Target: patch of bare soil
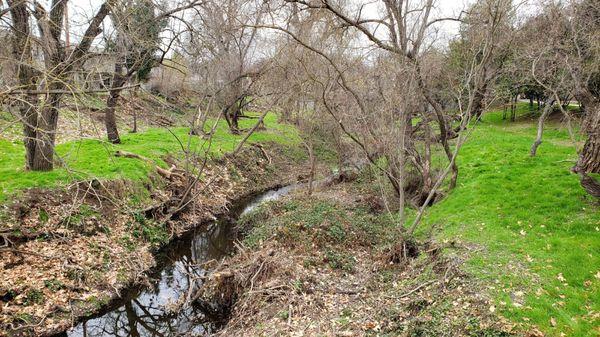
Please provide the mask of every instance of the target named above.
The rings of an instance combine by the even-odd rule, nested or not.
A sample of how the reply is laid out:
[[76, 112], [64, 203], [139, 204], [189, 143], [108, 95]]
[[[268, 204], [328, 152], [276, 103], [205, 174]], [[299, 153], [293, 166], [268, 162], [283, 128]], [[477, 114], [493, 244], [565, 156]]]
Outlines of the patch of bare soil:
[[482, 286], [460, 270], [468, 250], [455, 243], [442, 244], [430, 242], [420, 244], [418, 257], [400, 263], [391, 263], [386, 257], [386, 247], [393, 246], [393, 225], [385, 224], [385, 214], [377, 214], [379, 208], [364, 203], [374, 197], [356, 196], [355, 191], [347, 183], [311, 197], [297, 196], [270, 206], [253, 216], [254, 228], [249, 231], [245, 247], [240, 247], [239, 253], [219, 264], [194, 302], [215, 315], [229, 318], [229, 323], [219, 332], [219, 336], [511, 336], [511, 326], [495, 315], [495, 309]]
[[250, 147], [238, 156], [210, 163], [201, 180], [189, 194], [191, 198], [179, 212], [171, 213], [185, 196], [184, 181], [189, 178], [178, 173], [166, 178], [158, 174], [144, 185], [121, 181], [93, 181], [76, 183], [61, 190], [34, 189], [25, 192], [17, 201], [0, 209], [0, 336], [48, 335], [67, 329], [80, 317], [92, 314], [120, 294], [120, 290], [133, 284], [144, 282], [145, 273], [155, 264], [153, 254], [157, 249], [186, 231], [227, 211], [232, 200], [292, 180], [283, 158], [277, 156], [275, 149], [269, 149], [273, 161], [270, 165], [259, 150]]

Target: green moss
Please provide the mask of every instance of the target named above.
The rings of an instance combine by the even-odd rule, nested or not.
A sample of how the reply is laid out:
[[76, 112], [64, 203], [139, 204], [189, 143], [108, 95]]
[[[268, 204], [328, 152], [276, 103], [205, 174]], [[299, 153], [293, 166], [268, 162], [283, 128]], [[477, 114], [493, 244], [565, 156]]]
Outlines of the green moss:
[[55, 279], [44, 280], [44, 286], [50, 290], [54, 292], [55, 292], [64, 288], [65, 287], [63, 283], [59, 280]]
[[24, 304], [27, 305], [40, 304], [44, 303], [45, 300], [44, 295], [42, 291], [37, 289], [31, 289], [27, 291], [26, 296], [24, 300]]

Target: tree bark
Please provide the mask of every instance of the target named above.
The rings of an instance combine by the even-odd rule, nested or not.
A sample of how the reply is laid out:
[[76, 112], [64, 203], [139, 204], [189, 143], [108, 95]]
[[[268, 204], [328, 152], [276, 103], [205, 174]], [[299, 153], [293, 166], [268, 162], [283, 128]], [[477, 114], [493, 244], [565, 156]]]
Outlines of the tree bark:
[[517, 109], [518, 93], [511, 98], [511, 115], [510, 119], [512, 122], [516, 121], [516, 113]]
[[107, 101], [104, 117], [105, 126], [109, 142], [116, 144], [121, 143], [117, 125], [115, 111], [122, 89], [121, 89], [126, 81], [126, 77], [122, 75], [123, 66], [119, 60], [115, 65], [115, 73], [114, 71], [111, 87]]
[[[308, 185], [308, 189], [307, 193], [310, 197], [313, 193], [313, 186], [316, 168], [316, 161], [315, 159], [313, 147], [309, 140], [308, 139], [305, 143], [305, 148], [306, 146], [309, 156], [309, 163], [310, 167]], [[340, 168], [340, 173], [341, 171], [341, 166]]]
[[[53, 168], [56, 133], [58, 122], [59, 107], [63, 94], [50, 94], [48, 103], [42, 110], [39, 118], [38, 119], [38, 126], [37, 139], [34, 159], [33, 161], [32, 170], [37, 171], [51, 171]], [[63, 86], [62, 84], [58, 83], [54, 86]]]
[[[29, 15], [27, 11], [27, 2], [9, 0], [8, 5], [10, 9], [13, 24], [12, 27], [13, 34], [12, 41], [12, 53], [15, 60], [19, 60], [16, 65], [17, 76], [20, 86], [27, 91], [36, 89], [37, 85], [36, 71], [31, 65], [33, 61], [31, 46]], [[23, 125], [24, 143], [26, 151], [26, 170], [32, 170], [35, 156], [37, 133], [37, 121], [38, 113], [37, 108], [38, 100], [37, 95], [33, 95], [29, 94], [24, 96], [22, 101], [18, 103]]]
[[476, 120], [480, 118], [483, 112], [484, 108], [484, 102], [485, 96], [487, 89], [487, 82], [486, 82], [482, 84], [481, 88], [477, 89], [474, 95], [472, 106], [471, 116], [475, 116]]
[[584, 131], [588, 137], [586, 140], [584, 147], [580, 154], [579, 158], [574, 170], [579, 172], [588, 173], [600, 173], [600, 104], [595, 104], [594, 106], [586, 105], [587, 110], [585, 119], [584, 120]]

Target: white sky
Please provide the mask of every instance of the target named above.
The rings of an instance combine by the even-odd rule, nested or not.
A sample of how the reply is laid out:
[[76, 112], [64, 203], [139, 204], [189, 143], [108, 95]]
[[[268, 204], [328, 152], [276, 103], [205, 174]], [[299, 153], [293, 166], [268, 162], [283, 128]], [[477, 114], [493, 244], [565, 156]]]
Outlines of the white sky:
[[[90, 20], [96, 13], [100, 6], [105, 0], [70, 0], [68, 3], [68, 9], [70, 17], [70, 37], [71, 43], [75, 43], [79, 41]], [[466, 9], [475, 0], [437, 0], [435, 9], [432, 14], [433, 17], [458, 17], [461, 11]], [[454, 21], [443, 21], [434, 26], [440, 30], [435, 37], [436, 44], [443, 45], [451, 38], [457, 34], [459, 29], [459, 23]], [[382, 9], [380, 0], [344, 0], [360, 5], [365, 4], [363, 11], [363, 17], [373, 18], [379, 16], [377, 11]], [[111, 28], [110, 19], [108, 17], [103, 24], [103, 29], [105, 34], [111, 34]], [[175, 1], [171, 1], [165, 0], [166, 4], [175, 6], [176, 4], [180, 4], [183, 0]], [[408, 0], [413, 7], [424, 1], [422, 0]], [[46, 3], [46, 8], [50, 7], [51, 0], [43, 0], [39, 2]], [[95, 44], [99, 43], [99, 39], [97, 39]]]
[[[94, 15], [104, 0], [71, 0], [69, 3], [69, 13], [71, 16], [71, 32], [73, 40], [77, 40], [77, 36], [81, 34], [90, 18]], [[461, 10], [466, 9], [468, 4], [473, 2], [473, 0], [437, 0], [435, 17], [454, 17], [458, 16]], [[371, 4], [375, 4], [379, 1], [367, 0], [348, 0], [363, 4], [368, 4], [365, 7], [365, 16], [369, 17], [373, 17], [377, 16], [377, 6]], [[458, 23], [447, 21], [437, 24], [445, 34], [456, 34], [458, 31]], [[408, 0], [415, 3], [422, 2], [421, 0]], [[50, 0], [44, 1], [49, 4]], [[176, 0], [171, 2], [175, 4]]]

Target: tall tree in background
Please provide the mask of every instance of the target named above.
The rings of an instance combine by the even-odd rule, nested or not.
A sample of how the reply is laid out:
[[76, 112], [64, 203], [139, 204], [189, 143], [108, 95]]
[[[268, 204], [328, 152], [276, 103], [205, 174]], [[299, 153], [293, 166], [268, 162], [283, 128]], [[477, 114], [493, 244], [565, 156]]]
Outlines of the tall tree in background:
[[118, 131], [115, 112], [117, 104], [126, 83], [134, 77], [138, 82], [147, 79], [152, 69], [159, 61], [156, 54], [159, 47], [161, 31], [166, 27], [165, 17], [156, 13], [156, 5], [150, 0], [126, 0], [111, 14], [116, 30], [116, 37], [112, 49], [116, 52], [115, 59], [114, 73], [112, 79], [111, 86], [104, 113], [104, 118], [107, 135], [109, 141], [116, 144], [121, 142]]
[[200, 86], [199, 92], [203, 96], [212, 98], [218, 106], [229, 127], [231, 133], [240, 134], [239, 120], [243, 115], [243, 111], [252, 100], [256, 99], [258, 79], [270, 62], [257, 62], [260, 58], [257, 54], [257, 46], [259, 38], [256, 25], [260, 23], [265, 13], [263, 1], [253, 0], [231, 0], [221, 1], [207, 0], [200, 5], [193, 19], [193, 26], [197, 28], [190, 33], [186, 49], [193, 61], [191, 65]]

